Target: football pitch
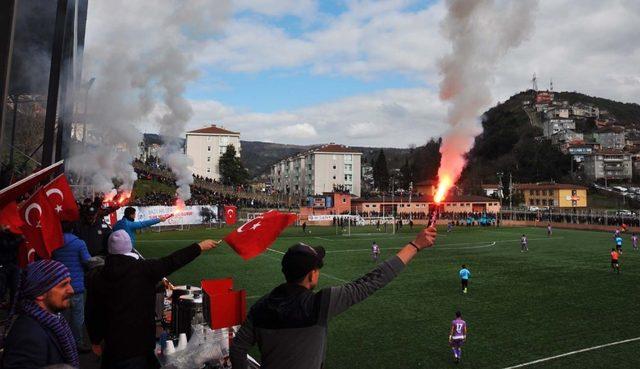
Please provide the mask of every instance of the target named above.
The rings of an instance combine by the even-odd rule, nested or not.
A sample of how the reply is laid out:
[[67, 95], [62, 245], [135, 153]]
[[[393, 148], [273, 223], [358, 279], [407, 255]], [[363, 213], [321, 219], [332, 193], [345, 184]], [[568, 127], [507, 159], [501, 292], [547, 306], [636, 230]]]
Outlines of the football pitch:
[[[620, 276], [611, 271], [609, 254], [613, 243], [612, 233], [556, 229], [550, 238], [544, 228], [473, 228], [459, 227], [449, 234], [441, 227], [436, 246], [419, 254], [394, 281], [371, 297], [332, 320], [330, 324], [326, 368], [503, 368], [520, 366], [527, 368], [640, 368], [640, 337], [640, 316], [640, 253], [632, 250], [629, 234], [625, 234]], [[297, 227], [288, 228], [268, 251], [246, 263], [226, 245], [203, 255], [186, 267], [170, 276], [172, 283], [199, 285], [200, 279], [233, 277], [236, 288], [247, 289], [248, 306], [284, 280], [279, 267], [282, 254], [288, 247], [298, 242], [324, 246], [327, 251], [319, 288], [344, 283], [362, 275], [374, 267], [369, 246], [375, 240], [382, 248], [381, 259], [389, 258], [418, 231], [405, 228], [395, 235], [375, 231], [373, 227], [353, 227], [351, 236], [337, 235], [335, 227], [309, 227], [307, 236]], [[204, 238], [220, 239], [233, 228], [203, 229], [157, 233], [148, 232], [138, 237], [138, 248], [147, 257], [158, 257]], [[447, 340], [450, 323], [456, 310], [460, 310], [468, 325], [468, 336], [460, 364], [454, 364]], [[458, 271], [464, 262], [472, 273], [468, 295], [460, 292]], [[529, 239], [529, 252], [521, 253], [519, 238], [524, 233]]]

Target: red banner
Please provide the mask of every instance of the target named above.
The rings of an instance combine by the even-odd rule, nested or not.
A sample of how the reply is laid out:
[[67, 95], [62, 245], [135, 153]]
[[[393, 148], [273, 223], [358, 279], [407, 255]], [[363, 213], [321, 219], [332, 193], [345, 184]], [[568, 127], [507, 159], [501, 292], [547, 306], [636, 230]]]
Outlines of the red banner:
[[225, 205], [224, 207], [225, 217], [225, 221], [227, 225], [232, 225], [236, 223], [237, 221], [237, 207], [232, 205]]

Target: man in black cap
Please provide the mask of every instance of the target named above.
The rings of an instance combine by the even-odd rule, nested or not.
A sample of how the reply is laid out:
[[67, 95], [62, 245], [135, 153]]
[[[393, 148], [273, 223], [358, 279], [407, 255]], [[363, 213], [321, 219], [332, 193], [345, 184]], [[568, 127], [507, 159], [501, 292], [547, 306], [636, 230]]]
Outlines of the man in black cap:
[[246, 320], [235, 337], [230, 352], [233, 369], [248, 369], [247, 353], [252, 346], [257, 343], [261, 353], [261, 369], [319, 369], [323, 367], [327, 342], [328, 321], [353, 305], [362, 301], [391, 281], [420, 250], [433, 246], [436, 236], [436, 229], [432, 227], [422, 231], [395, 255], [379, 265], [372, 271], [354, 281], [342, 285], [325, 288], [316, 293], [312, 291], [317, 285], [325, 254], [324, 248], [311, 246], [300, 243], [289, 248], [282, 260], [282, 269], [286, 282], [277, 287], [253, 305]]

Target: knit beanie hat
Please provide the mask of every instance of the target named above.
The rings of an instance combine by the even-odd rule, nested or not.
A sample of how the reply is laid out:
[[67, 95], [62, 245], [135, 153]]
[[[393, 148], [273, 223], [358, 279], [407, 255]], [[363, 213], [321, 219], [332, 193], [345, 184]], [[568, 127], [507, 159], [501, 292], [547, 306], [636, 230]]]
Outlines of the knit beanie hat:
[[69, 271], [65, 265], [55, 260], [40, 260], [29, 264], [24, 272], [22, 281], [20, 285], [19, 298], [22, 299], [32, 300], [50, 290], [65, 279], [70, 277]]
[[110, 254], [125, 255], [131, 253], [133, 248], [130, 236], [125, 230], [119, 230], [114, 232], [109, 236], [108, 241], [108, 251]]

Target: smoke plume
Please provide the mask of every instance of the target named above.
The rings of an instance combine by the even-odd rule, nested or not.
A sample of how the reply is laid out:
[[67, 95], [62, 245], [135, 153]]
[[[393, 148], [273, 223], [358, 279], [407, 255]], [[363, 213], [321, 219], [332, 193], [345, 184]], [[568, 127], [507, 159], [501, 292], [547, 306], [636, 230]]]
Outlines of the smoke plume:
[[146, 122], [155, 122], [157, 131], [164, 141], [159, 156], [177, 176], [178, 196], [186, 201], [190, 196], [189, 185], [193, 182], [190, 159], [183, 154], [180, 137], [184, 136], [185, 127], [192, 114], [191, 106], [183, 96], [187, 85], [199, 75], [193, 64], [193, 55], [203, 42], [217, 33], [230, 13], [231, 7], [228, 0], [211, 2], [206, 0], [143, 0], [137, 1], [115, 0], [96, 0], [89, 3], [84, 59], [84, 80], [95, 77], [95, 83], [88, 93], [88, 132], [86, 149], [79, 145], [72, 149], [72, 157], [69, 161], [69, 169], [89, 178], [97, 191], [110, 191], [113, 177], [123, 182], [121, 189], [130, 191], [136, 178], [132, 163], [138, 153], [142, 135], [140, 125]]
[[443, 77], [440, 87], [440, 99], [449, 102], [447, 116], [448, 130], [443, 137], [440, 150], [442, 157], [438, 175], [440, 183], [438, 191], [441, 200], [449, 188], [458, 180], [466, 162], [465, 155], [473, 146], [475, 137], [483, 131], [478, 117], [492, 102], [490, 87], [497, 62], [511, 49], [519, 45], [533, 30], [533, 17], [537, 7], [537, 1], [503, 0], [446, 0], [448, 13], [442, 23], [442, 31], [451, 44], [451, 52], [440, 61], [440, 71]]

